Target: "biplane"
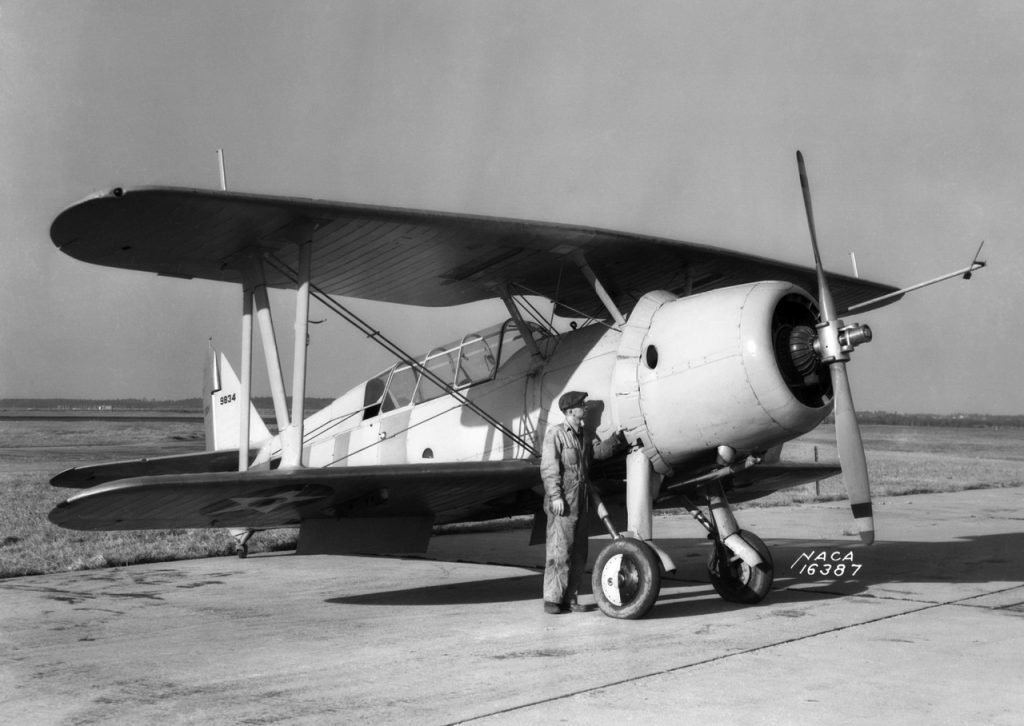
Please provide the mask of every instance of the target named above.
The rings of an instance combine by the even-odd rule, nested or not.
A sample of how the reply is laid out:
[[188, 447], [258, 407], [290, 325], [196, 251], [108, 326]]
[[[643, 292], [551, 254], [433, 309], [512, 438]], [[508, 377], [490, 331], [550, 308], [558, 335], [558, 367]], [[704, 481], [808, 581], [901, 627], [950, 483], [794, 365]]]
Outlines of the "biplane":
[[[542, 495], [538, 457], [546, 427], [561, 420], [557, 399], [567, 389], [589, 392], [588, 425], [603, 437], [622, 429], [629, 451], [595, 469], [597, 510], [610, 537], [593, 566], [593, 593], [601, 610], [612, 617], [641, 618], [657, 600], [662, 573], [675, 568], [653, 537], [653, 510], [684, 506], [714, 542], [707, 566], [713, 588], [728, 601], [754, 604], [766, 596], [774, 579], [771, 553], [760, 538], [739, 526], [730, 504], [842, 472], [860, 538], [869, 545], [875, 536], [867, 469], [846, 368], [855, 347], [872, 340], [869, 327], [841, 319], [893, 303], [912, 289], [958, 275], [968, 278], [983, 262], [907, 289], [826, 272], [821, 264], [803, 157], [798, 162], [815, 266], [805, 267], [693, 243], [579, 226], [237, 193], [154, 187], [117, 189], [87, 198], [57, 215], [50, 236], [60, 251], [86, 262], [174, 277], [225, 282], [241, 287], [241, 362], [238, 374], [211, 346], [204, 393], [208, 451], [69, 469], [53, 478], [53, 485], [82, 489], [51, 511], [52, 522], [80, 530], [299, 527], [297, 553], [388, 553], [424, 551], [435, 525], [539, 512]], [[304, 410], [309, 302], [313, 297], [395, 355], [396, 362], [309, 416]], [[438, 308], [497, 298], [507, 306], [507, 321], [412, 356], [345, 306], [346, 297]], [[783, 444], [814, 429], [834, 412], [839, 464], [785, 463], [778, 454]], [[295, 289], [294, 358], [289, 406], [267, 288]], [[251, 401], [254, 329], [259, 330], [274, 406], [275, 434], [264, 424]], [[611, 516], [604, 501], [625, 503], [625, 523]], [[550, 315], [535, 303], [550, 300]]]

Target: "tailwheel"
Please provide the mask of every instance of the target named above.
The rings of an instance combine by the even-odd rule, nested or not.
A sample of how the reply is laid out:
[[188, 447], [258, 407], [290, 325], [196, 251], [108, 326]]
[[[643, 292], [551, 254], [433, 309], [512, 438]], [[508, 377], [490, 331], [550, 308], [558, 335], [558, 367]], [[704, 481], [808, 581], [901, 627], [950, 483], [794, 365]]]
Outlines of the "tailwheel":
[[720, 547], [716, 546], [709, 558], [707, 566], [713, 587], [724, 600], [744, 604], [756, 604], [766, 597], [771, 588], [774, 572], [772, 556], [768, 548], [760, 538], [751, 532], [740, 530], [739, 534], [746, 543], [756, 550], [763, 560], [763, 564], [754, 569], [726, 549], [729, 556], [726, 562], [720, 562], [719, 553]]
[[593, 569], [592, 582], [593, 592], [598, 606], [603, 613], [613, 618], [626, 619], [640, 619], [650, 611], [660, 592], [660, 564], [653, 550], [642, 541], [625, 536], [614, 540], [599, 553]]

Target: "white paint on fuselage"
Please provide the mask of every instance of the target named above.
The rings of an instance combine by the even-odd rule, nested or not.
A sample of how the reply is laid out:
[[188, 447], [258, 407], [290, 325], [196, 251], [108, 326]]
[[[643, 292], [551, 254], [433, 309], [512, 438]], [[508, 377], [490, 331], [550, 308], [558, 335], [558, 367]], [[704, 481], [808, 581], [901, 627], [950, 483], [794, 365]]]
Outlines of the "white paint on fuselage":
[[[364, 405], [366, 380], [305, 420], [303, 464], [312, 467], [496, 460], [531, 457], [529, 452], [449, 394], [424, 402], [365, 417]], [[599, 417], [589, 423], [607, 434], [614, 430], [610, 377], [620, 333], [598, 324], [539, 341], [547, 358], [543, 366], [532, 375], [533, 361], [526, 347], [501, 362], [494, 378], [458, 391], [539, 451], [548, 420], [561, 421], [556, 400], [567, 390], [587, 391]], [[267, 462], [280, 451], [279, 437], [274, 437], [262, 450], [255, 465]]]
[[[830, 407], [810, 408], [799, 403], [787, 389], [777, 369], [771, 336], [772, 312], [781, 296], [802, 292], [787, 283], [765, 282], [716, 290], [667, 303], [655, 313], [635, 364], [642, 413], [650, 440], [670, 467], [703, 459], [720, 445], [729, 445], [742, 454], [768, 449], [814, 428], [827, 414]], [[366, 409], [366, 380], [305, 421], [303, 464], [312, 467], [500, 460], [532, 457], [530, 452], [450, 394], [393, 410]], [[588, 393], [588, 425], [605, 439], [620, 425], [612, 380], [623, 333], [602, 324], [595, 324], [538, 342], [546, 360], [538, 367], [524, 346], [500, 362], [492, 379], [460, 389], [460, 393], [540, 452], [546, 427], [563, 419], [556, 402], [569, 389]], [[261, 452], [258, 462], [266, 462], [281, 449], [276, 436]], [[650, 344], [658, 348], [657, 364], [653, 369], [644, 363], [645, 352]]]

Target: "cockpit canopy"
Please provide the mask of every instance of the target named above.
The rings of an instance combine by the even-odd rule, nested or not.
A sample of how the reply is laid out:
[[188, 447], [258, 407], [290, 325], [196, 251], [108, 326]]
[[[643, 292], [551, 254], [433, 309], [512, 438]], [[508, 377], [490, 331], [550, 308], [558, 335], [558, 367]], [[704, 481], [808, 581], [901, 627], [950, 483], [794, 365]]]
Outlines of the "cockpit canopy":
[[[425, 355], [417, 358], [419, 365], [413, 366], [406, 363], [399, 363], [366, 382], [363, 419], [369, 419], [379, 414], [432, 400], [443, 395], [449, 388], [459, 390], [493, 379], [497, 371], [527, 344], [512, 319], [481, 332], [472, 333], [457, 341], [435, 348]], [[542, 328], [530, 324], [535, 339], [548, 335]], [[424, 375], [423, 368], [432, 373], [433, 377]]]

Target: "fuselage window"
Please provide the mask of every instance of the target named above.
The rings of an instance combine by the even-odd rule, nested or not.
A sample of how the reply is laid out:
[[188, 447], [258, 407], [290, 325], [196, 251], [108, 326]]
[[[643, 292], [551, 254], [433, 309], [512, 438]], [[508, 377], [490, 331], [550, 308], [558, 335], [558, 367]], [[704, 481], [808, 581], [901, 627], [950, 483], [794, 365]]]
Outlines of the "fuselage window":
[[488, 341], [475, 333], [464, 339], [460, 355], [456, 385], [460, 387], [475, 384], [489, 379], [493, 376], [497, 360]]
[[[435, 350], [430, 353], [425, 362], [425, 368], [449, 387], [451, 387], [455, 378], [455, 358], [458, 354], [458, 350]], [[443, 395], [447, 389], [443, 387], [426, 375], [422, 375], [420, 381], [417, 398], [417, 402], [425, 402]]]
[[381, 411], [386, 412], [409, 405], [413, 401], [417, 380], [417, 372], [407, 365], [397, 367], [392, 375], [387, 387], [387, 392]]
[[367, 381], [364, 394], [364, 403], [363, 420], [371, 418], [379, 414], [381, 407], [381, 403], [389, 371], [387, 371], [377, 377]]
[[[518, 327], [510, 320], [503, 327], [499, 354], [501, 367], [507, 365], [514, 355], [526, 347], [526, 343]], [[535, 333], [535, 338], [540, 337], [541, 333], [535, 326], [530, 326]]]

